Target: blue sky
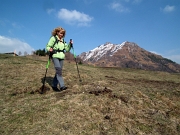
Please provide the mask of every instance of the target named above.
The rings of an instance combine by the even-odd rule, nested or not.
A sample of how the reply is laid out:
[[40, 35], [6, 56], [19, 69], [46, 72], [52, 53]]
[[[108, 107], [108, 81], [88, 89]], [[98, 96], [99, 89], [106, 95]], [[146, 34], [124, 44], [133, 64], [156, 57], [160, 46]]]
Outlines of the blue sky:
[[8, 52], [16, 50], [17, 54], [20, 50], [23, 54], [25, 51], [30, 54], [34, 50], [46, 48], [45, 47], [51, 35], [51, 31], [56, 27], [60, 26], [66, 29], [66, 35], [65, 39], [67, 42], [72, 38], [74, 42], [74, 48], [77, 55], [83, 52], [87, 52], [104, 43], [109, 42], [116, 44], [120, 44], [125, 41], [134, 42], [144, 49], [161, 55], [166, 58], [168, 58], [180, 64], [180, 0], [0, 0], [0, 53]]

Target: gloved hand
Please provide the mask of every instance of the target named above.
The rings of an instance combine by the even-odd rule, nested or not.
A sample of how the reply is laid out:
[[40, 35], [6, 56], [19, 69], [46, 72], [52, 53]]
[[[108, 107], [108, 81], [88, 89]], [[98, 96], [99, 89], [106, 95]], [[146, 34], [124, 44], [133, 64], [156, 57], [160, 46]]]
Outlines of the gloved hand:
[[71, 48], [73, 47], [73, 44], [71, 43], [69, 43]]
[[73, 47], [73, 40], [71, 38], [69, 43], [71, 48]]

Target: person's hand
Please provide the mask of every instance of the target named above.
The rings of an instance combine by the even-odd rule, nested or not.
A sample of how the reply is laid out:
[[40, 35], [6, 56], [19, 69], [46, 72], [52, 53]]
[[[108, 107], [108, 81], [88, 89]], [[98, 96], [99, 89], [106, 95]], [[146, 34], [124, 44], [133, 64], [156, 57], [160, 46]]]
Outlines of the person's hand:
[[73, 47], [73, 40], [71, 38], [69, 43], [70, 45], [70, 47]]
[[51, 48], [50, 47], [49, 52], [52, 52], [54, 50]]
[[73, 47], [73, 45], [70, 41], [70, 47]]

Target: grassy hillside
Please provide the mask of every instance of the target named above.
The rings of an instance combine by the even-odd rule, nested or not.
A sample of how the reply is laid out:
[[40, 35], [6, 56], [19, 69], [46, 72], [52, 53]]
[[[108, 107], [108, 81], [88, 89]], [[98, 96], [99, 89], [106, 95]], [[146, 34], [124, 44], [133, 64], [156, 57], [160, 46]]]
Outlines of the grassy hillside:
[[0, 134], [7, 135], [11, 134], [16, 135], [34, 134], [49, 135], [55, 134], [70, 135], [129, 135], [137, 134], [166, 135], [176, 135], [180, 134], [180, 74], [172, 74], [164, 72], [156, 72], [130, 69], [108, 68], [100, 68], [83, 65], [79, 65], [79, 69], [82, 80], [82, 82], [79, 81], [75, 62], [71, 62], [65, 61], [63, 70], [63, 74], [66, 85], [69, 87], [68, 90], [61, 92], [54, 92], [50, 87], [54, 74], [54, 70], [53, 63], [50, 64], [47, 74], [46, 85], [48, 91], [44, 94], [39, 94], [38, 92], [42, 85], [42, 81], [45, 73], [47, 61], [48, 58], [33, 57], [29, 58], [25, 57], [15, 57], [1, 54], [0, 57]]

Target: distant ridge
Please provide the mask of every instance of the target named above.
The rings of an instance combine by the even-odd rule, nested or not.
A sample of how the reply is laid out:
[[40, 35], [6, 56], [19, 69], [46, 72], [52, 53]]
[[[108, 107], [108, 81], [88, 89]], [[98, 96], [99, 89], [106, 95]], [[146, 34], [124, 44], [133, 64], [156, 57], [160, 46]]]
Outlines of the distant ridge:
[[161, 56], [148, 51], [138, 46], [136, 43], [126, 41], [120, 44], [113, 44], [109, 42], [108, 42], [97, 47], [90, 51], [81, 53], [78, 57], [85, 63], [92, 64], [97, 66], [106, 67], [114, 67], [131, 68], [147, 70], [158, 71], [163, 71], [173, 73], [179, 73], [180, 71], [180, 65], [176, 63], [169, 59], [165, 58]]

